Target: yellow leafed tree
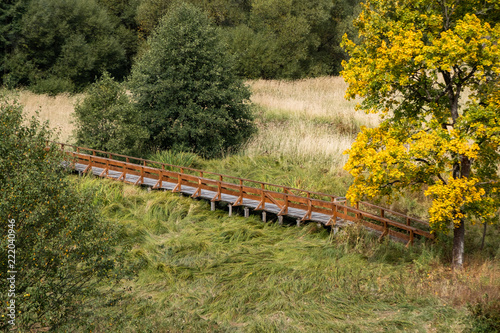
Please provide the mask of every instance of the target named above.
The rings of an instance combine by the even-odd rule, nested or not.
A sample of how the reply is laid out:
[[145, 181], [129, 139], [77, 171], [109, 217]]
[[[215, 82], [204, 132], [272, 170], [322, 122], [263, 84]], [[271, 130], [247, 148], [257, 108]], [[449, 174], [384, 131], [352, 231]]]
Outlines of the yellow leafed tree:
[[351, 202], [382, 196], [393, 196], [403, 189], [422, 190], [434, 200], [429, 212], [432, 230], [446, 230], [450, 225], [454, 225], [453, 265], [458, 268], [463, 264], [465, 229], [465, 222], [483, 222], [495, 213], [500, 202], [500, 183], [498, 166], [500, 161], [500, 48], [498, 44], [500, 35], [500, 0], [368, 0], [356, 22], [359, 32], [360, 42], [356, 44], [344, 37], [343, 46], [352, 58], [344, 64], [342, 75], [349, 85], [346, 95], [349, 99], [359, 96], [363, 98], [357, 109], [381, 114], [382, 122], [378, 128], [363, 128], [348, 153], [349, 159], [345, 168], [356, 178], [347, 195]]

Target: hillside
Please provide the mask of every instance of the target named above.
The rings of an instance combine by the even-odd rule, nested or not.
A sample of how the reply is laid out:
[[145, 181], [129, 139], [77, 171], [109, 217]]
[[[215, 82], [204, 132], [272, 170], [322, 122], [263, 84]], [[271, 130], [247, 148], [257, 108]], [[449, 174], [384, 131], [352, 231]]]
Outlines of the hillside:
[[407, 249], [403, 245], [389, 241], [379, 244], [375, 237], [358, 228], [348, 229], [334, 236], [313, 224], [300, 228], [260, 222], [258, 217], [228, 217], [224, 211], [210, 212], [208, 203], [165, 192], [148, 192], [135, 187], [105, 180], [75, 177], [74, 181], [79, 190], [94, 192], [106, 218], [120, 228], [120, 242], [131, 247], [126, 260], [135, 270], [137, 279], [123, 280], [113, 286], [102, 286], [108, 296], [104, 299], [88, 299], [88, 316], [84, 325], [62, 327], [60, 331], [127, 332], [290, 332], [372, 331], [458, 332], [468, 327], [473, 317], [467, 318], [466, 305], [488, 294], [491, 300], [498, 297], [500, 269], [496, 261], [471, 259], [463, 272], [450, 272], [442, 253], [442, 246], [417, 246]]
[[[378, 243], [375, 237], [358, 228], [348, 229], [335, 236], [313, 224], [300, 228], [261, 223], [259, 217], [230, 217], [222, 210], [210, 212], [208, 203], [163, 192], [147, 192], [138, 188], [104, 180], [71, 176], [78, 191], [95, 193], [94, 202], [107, 221], [118, 228], [121, 247], [127, 249], [126, 263], [135, 273], [115, 285], [100, 287], [107, 297], [103, 299], [88, 299], [83, 307], [87, 312], [83, 325], [71, 323], [58, 331], [129, 332], [223, 332], [286, 331], [291, 332], [376, 331], [456, 332], [475, 328], [478, 333], [488, 311], [494, 316], [500, 288], [500, 267], [498, 261], [498, 227], [489, 227], [484, 249], [480, 251], [482, 226], [471, 226], [468, 231], [466, 267], [460, 273], [449, 270], [451, 239], [444, 235], [435, 245], [418, 244], [410, 249], [393, 242]], [[164, 161], [264, 181], [342, 195], [353, 180], [342, 168], [345, 158], [342, 151], [349, 147], [361, 125], [372, 126], [378, 122], [373, 116], [353, 112], [353, 103], [342, 100], [345, 85], [340, 78], [331, 77], [296, 81], [250, 81], [259, 130], [242, 152], [219, 159], [205, 160], [189, 153], [165, 153], [155, 156]], [[71, 114], [74, 101], [82, 96], [61, 95], [52, 97], [20, 91], [18, 96], [30, 115], [39, 109], [41, 118], [51, 120], [51, 125], [61, 129], [61, 141], [71, 142]], [[393, 203], [392, 207], [413, 215], [425, 217], [427, 201], [421, 197], [408, 195]]]

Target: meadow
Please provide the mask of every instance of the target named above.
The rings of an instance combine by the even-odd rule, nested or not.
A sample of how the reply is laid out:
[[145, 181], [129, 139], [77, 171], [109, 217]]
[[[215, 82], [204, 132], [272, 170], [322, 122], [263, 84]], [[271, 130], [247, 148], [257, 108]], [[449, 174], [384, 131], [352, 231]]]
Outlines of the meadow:
[[[329, 169], [341, 167], [346, 162], [346, 156], [342, 154], [344, 150], [349, 148], [361, 126], [375, 126], [378, 122], [377, 115], [367, 115], [353, 110], [357, 101], [346, 101], [343, 96], [347, 86], [341, 77], [326, 77], [293, 81], [264, 80], [248, 81], [252, 94], [251, 101], [254, 105], [259, 131], [248, 143], [240, 154], [246, 156], [256, 156], [265, 155], [282, 156], [302, 162], [313, 160], [328, 165]], [[41, 121], [50, 120], [51, 127], [59, 132], [58, 140], [67, 143], [73, 143], [72, 133], [74, 129], [72, 118], [75, 103], [82, 99], [84, 95], [75, 95], [63, 94], [55, 96], [41, 95], [24, 90], [17, 92], [19, 102], [23, 105], [26, 115], [33, 116], [38, 110]]]
[[[246, 219], [239, 216], [228, 217], [222, 206], [215, 212], [210, 212], [208, 203], [165, 192], [148, 192], [143, 189], [100, 179], [70, 176], [80, 190], [95, 193], [95, 205], [101, 209], [102, 216], [116, 227], [129, 266], [135, 270], [136, 277], [122, 280], [116, 284], [100, 287], [107, 297], [90, 300], [81, 306], [86, 310], [85, 322], [61, 327], [59, 331], [126, 332], [422, 332], [488, 332], [487, 320], [499, 320], [500, 278], [500, 231], [498, 227], [489, 227], [485, 245], [481, 248], [482, 226], [470, 226], [467, 231], [466, 264], [462, 271], [450, 271], [451, 237], [442, 235], [437, 244], [418, 244], [411, 248], [389, 241], [379, 243], [376, 237], [357, 227], [348, 228], [336, 235], [313, 223], [300, 228], [260, 222], [257, 215]], [[349, 148], [361, 126], [374, 126], [379, 122], [376, 116], [354, 111], [355, 101], [344, 101], [346, 85], [341, 78], [326, 77], [294, 81], [249, 81], [259, 131], [240, 152], [213, 160], [204, 160], [193, 154], [165, 152], [156, 156], [158, 160], [258, 180], [339, 195], [344, 195], [352, 179], [342, 168], [346, 160], [343, 151]], [[41, 120], [50, 120], [50, 125], [59, 131], [58, 141], [72, 143], [71, 115], [76, 101], [84, 95], [60, 95], [53, 97], [18, 91], [18, 98], [29, 115], [35, 115], [38, 109]], [[391, 208], [425, 219], [428, 199], [416, 194], [407, 194], [392, 204]]]
[[465, 331], [478, 332], [483, 322], [472, 315], [476, 303], [483, 313], [489, 311], [488, 303], [500, 297], [500, 268], [496, 259], [468, 256], [466, 268], [457, 272], [450, 271], [445, 254], [450, 247], [422, 244], [409, 248], [399, 243], [388, 241], [379, 243], [376, 237], [355, 225], [333, 236], [326, 228], [311, 224], [301, 227], [261, 222], [258, 215], [229, 217], [223, 208], [211, 213], [208, 202], [159, 191], [149, 192], [138, 187], [96, 178], [71, 176], [79, 191], [95, 193], [95, 205], [100, 207], [104, 218], [116, 226], [120, 243], [125, 250], [126, 265], [133, 268], [136, 276], [101, 287], [104, 297], [89, 300], [81, 306], [87, 311], [83, 322], [62, 326], [59, 332], [282, 332], [458, 332]]

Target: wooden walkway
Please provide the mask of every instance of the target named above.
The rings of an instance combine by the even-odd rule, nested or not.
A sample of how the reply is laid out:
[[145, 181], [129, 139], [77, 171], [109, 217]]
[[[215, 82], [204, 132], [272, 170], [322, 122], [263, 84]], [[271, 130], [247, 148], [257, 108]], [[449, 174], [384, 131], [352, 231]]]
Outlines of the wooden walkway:
[[230, 215], [234, 206], [242, 206], [247, 217], [250, 209], [262, 211], [264, 221], [267, 213], [277, 215], [279, 223], [283, 223], [283, 215], [297, 220], [297, 225], [303, 222], [311, 221], [336, 228], [352, 223], [359, 223], [383, 237], [388, 236], [397, 240], [406, 242], [408, 245], [413, 244], [415, 238], [433, 239], [428, 223], [385, 208], [365, 202], [359, 202], [354, 207], [347, 204], [345, 198], [341, 197], [262, 182], [173, 165], [76, 146], [57, 143], [65, 153], [72, 157], [71, 166], [80, 173], [91, 173], [98, 176], [136, 185], [146, 186], [153, 189], [177, 192], [196, 198], [203, 198], [211, 201], [213, 210], [216, 202], [228, 203]]

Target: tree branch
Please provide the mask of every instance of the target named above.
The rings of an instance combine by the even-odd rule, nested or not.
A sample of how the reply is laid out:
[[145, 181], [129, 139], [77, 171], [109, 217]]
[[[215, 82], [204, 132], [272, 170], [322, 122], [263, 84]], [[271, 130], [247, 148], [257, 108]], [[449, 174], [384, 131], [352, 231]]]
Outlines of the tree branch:
[[[428, 166], [432, 166], [432, 164], [428, 161], [424, 159], [420, 158], [416, 158], [415, 161], [420, 162], [422, 162], [428, 165]], [[444, 185], [447, 185], [447, 183], [442, 177], [440, 174], [436, 174], [436, 177], [440, 180], [441, 180]]]

